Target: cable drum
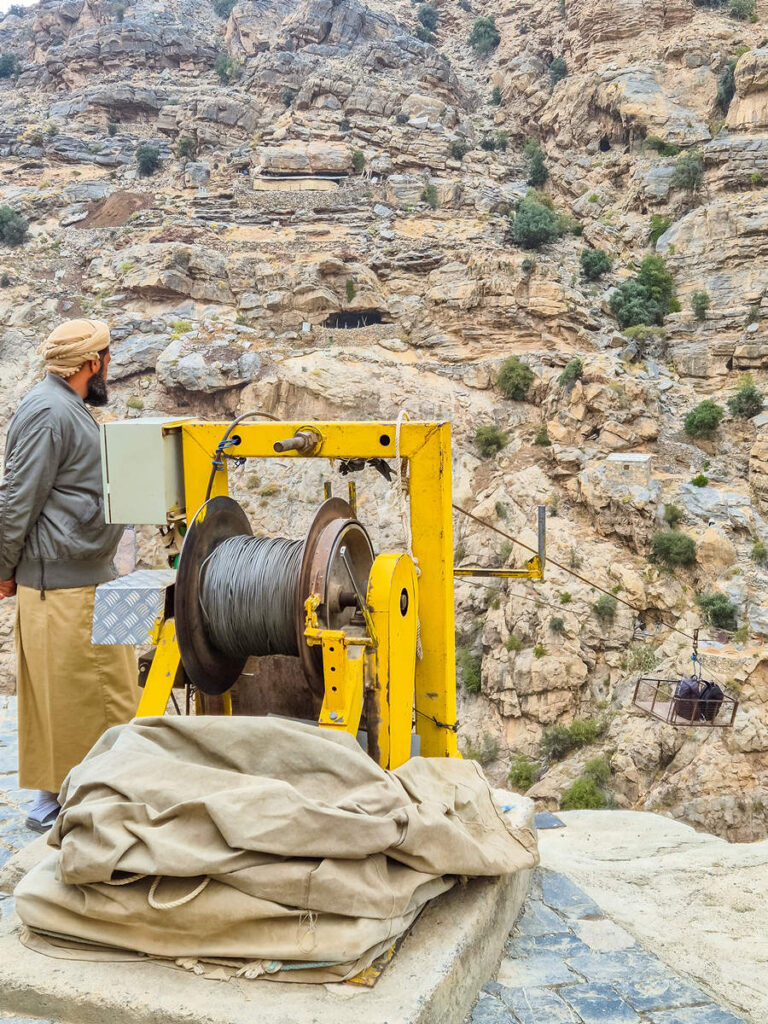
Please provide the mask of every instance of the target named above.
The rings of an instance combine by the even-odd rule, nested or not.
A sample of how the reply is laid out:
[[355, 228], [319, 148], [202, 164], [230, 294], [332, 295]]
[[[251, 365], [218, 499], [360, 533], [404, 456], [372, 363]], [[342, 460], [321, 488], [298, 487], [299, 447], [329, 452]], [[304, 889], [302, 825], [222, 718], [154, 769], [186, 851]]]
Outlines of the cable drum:
[[296, 600], [305, 541], [246, 536], [232, 536], [220, 542], [204, 561], [200, 569], [199, 590], [199, 603], [206, 629], [213, 644], [229, 657], [244, 659], [251, 656], [281, 655], [298, 656], [295, 616]]

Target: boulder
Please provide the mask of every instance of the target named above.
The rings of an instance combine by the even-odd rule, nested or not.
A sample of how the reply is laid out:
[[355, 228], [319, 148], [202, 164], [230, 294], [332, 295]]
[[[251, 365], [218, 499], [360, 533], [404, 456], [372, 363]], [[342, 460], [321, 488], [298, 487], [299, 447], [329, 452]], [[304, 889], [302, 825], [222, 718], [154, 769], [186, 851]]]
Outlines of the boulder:
[[234, 337], [216, 340], [187, 335], [169, 343], [157, 360], [157, 378], [164, 386], [170, 388], [178, 387], [191, 392], [212, 393], [249, 383], [256, 377], [261, 366], [261, 360], [256, 352], [251, 351]]

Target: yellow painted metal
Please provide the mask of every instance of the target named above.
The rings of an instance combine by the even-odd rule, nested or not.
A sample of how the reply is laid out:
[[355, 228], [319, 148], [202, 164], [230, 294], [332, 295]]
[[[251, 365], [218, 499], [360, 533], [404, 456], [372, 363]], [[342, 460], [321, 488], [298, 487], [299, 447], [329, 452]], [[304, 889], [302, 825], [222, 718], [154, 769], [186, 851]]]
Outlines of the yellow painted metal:
[[163, 624], [159, 634], [156, 650], [139, 704], [136, 717], [162, 716], [165, 712], [179, 666], [180, 658], [176, 637], [175, 623], [173, 619], [166, 619]]
[[460, 578], [471, 577], [494, 578], [523, 579], [541, 580], [545, 577], [542, 562], [537, 554], [526, 562], [526, 569], [517, 569], [465, 568], [454, 568], [454, 577]]
[[[423, 756], [458, 756], [455, 728], [456, 717], [453, 584], [453, 555], [450, 424], [405, 422], [400, 427], [399, 455], [407, 461], [412, 549], [418, 572], [419, 619], [422, 654], [414, 669], [416, 724]], [[250, 458], [394, 458], [396, 454], [396, 424], [376, 422], [289, 423], [269, 421], [238, 424], [235, 433], [241, 442], [227, 450], [229, 455]], [[188, 517], [194, 514], [204, 502], [216, 449], [227, 427], [227, 423], [182, 422], [186, 506]], [[311, 451], [275, 453], [274, 443], [294, 437], [299, 431], [311, 429], [319, 440]], [[362, 681], [362, 666], [367, 656], [352, 657], [351, 645], [371, 644], [371, 639], [348, 638], [344, 648], [351, 689], [357, 686], [358, 659]], [[210, 496], [229, 493], [225, 457], [223, 469], [216, 471]], [[404, 745], [404, 730], [390, 722], [390, 732], [397, 737], [398, 749]], [[326, 658], [325, 644], [321, 635], [312, 636], [308, 628], [307, 642], [323, 643]], [[378, 627], [371, 623], [371, 635], [375, 642]], [[393, 708], [393, 694], [389, 693], [389, 707]]]
[[323, 673], [325, 684], [325, 694], [318, 722], [320, 727], [349, 732], [353, 736], [357, 734], [362, 713], [364, 652], [360, 647], [348, 644], [344, 631], [324, 630], [322, 636]]
[[375, 559], [369, 579], [367, 598], [378, 637], [375, 655], [375, 668], [368, 683], [372, 691], [373, 700], [367, 702], [369, 735], [374, 733], [374, 743], [369, 742], [369, 748], [383, 767], [396, 768], [410, 758], [412, 737], [418, 613], [418, 588], [414, 564], [407, 554], [382, 554]]
[[[456, 731], [455, 641], [453, 570], [452, 490], [450, 423], [436, 424], [403, 424], [400, 451], [409, 456], [409, 491], [413, 554], [419, 571], [419, 615], [422, 656], [416, 663], [415, 680], [416, 729], [421, 739], [421, 756], [458, 756]], [[421, 434], [421, 443], [407, 448], [402, 441], [418, 428]]]

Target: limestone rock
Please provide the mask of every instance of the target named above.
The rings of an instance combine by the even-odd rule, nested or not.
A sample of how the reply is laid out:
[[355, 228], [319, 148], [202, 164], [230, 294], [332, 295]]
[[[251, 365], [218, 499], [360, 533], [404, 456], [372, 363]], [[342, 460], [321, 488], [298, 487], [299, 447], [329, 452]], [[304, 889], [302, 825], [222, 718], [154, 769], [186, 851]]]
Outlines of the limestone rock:
[[159, 381], [169, 388], [180, 387], [187, 391], [211, 393], [251, 382], [259, 371], [261, 364], [259, 356], [233, 338], [206, 340], [188, 336], [170, 342], [157, 360], [157, 374]]

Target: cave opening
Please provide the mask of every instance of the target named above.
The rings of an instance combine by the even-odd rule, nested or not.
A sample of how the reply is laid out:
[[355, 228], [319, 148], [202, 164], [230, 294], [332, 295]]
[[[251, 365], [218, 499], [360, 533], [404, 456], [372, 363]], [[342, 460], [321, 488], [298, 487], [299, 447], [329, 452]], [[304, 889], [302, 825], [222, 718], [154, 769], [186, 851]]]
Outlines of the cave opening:
[[386, 313], [377, 309], [366, 309], [351, 311], [340, 311], [329, 315], [322, 326], [329, 328], [344, 329], [359, 329], [378, 324], [391, 323], [391, 317]]
[[611, 144], [608, 136], [604, 136], [600, 139], [599, 146], [599, 150], [602, 152], [607, 152], [611, 150]]

